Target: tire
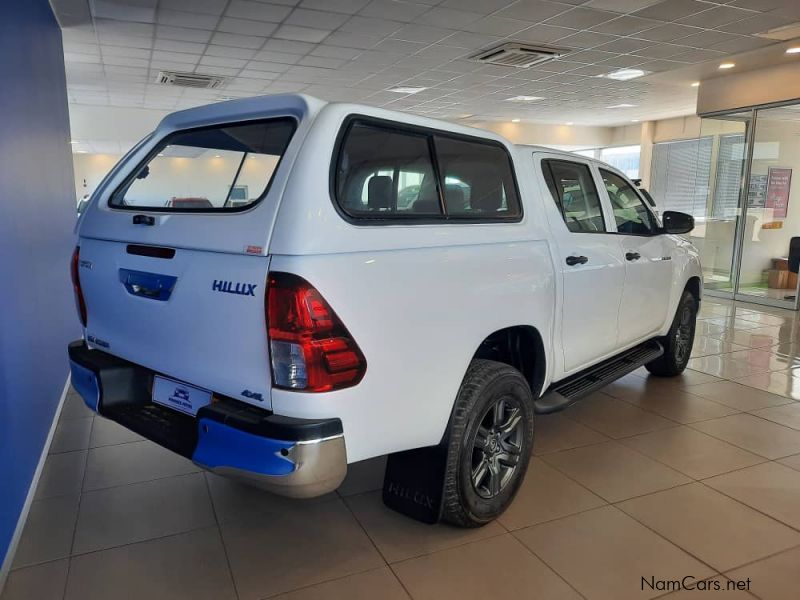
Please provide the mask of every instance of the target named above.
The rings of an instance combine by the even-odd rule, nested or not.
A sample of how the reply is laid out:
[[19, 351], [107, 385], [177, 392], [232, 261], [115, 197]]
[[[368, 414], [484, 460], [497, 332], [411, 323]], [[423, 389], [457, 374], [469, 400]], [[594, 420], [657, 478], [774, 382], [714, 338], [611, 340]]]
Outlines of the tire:
[[681, 298], [671, 327], [667, 335], [659, 340], [663, 344], [665, 351], [661, 357], [645, 365], [648, 371], [653, 375], [667, 377], [676, 376], [683, 372], [688, 363], [694, 339], [698, 306], [695, 297], [685, 289]]
[[448, 431], [448, 451], [444, 482], [442, 519], [452, 524], [464, 527], [480, 527], [492, 521], [508, 507], [523, 481], [530, 459], [533, 443], [533, 398], [529, 385], [520, 372], [506, 364], [488, 360], [476, 359], [471, 362], [458, 393]]

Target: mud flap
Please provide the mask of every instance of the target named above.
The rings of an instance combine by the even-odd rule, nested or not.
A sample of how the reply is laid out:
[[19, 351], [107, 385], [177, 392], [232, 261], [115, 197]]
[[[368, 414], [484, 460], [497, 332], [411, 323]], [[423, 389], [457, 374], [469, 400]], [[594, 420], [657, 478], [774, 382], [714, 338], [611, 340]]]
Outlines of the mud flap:
[[386, 506], [400, 513], [425, 523], [434, 524], [438, 522], [441, 516], [447, 455], [447, 444], [439, 445], [401, 452], [389, 455], [383, 485], [383, 501]]

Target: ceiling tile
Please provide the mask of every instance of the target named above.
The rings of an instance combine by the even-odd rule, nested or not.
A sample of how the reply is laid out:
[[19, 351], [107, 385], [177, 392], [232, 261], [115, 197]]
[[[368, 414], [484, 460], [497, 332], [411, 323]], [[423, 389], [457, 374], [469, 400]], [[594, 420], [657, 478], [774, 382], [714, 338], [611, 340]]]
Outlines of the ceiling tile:
[[764, 32], [776, 28], [791, 24], [793, 20], [788, 18], [780, 17], [769, 14], [761, 14], [736, 22], [719, 27], [719, 29], [727, 32], [748, 35]]
[[662, 23], [658, 21], [623, 15], [613, 20], [601, 23], [591, 28], [594, 31], [602, 33], [618, 35], [633, 35], [644, 30], [650, 29]]
[[291, 65], [280, 63], [254, 60], [250, 60], [246, 66], [246, 69], [256, 71], [280, 73], [287, 71]]
[[245, 19], [259, 20], [270, 22], [280, 22], [288, 16], [292, 9], [288, 7], [262, 3], [245, 0], [232, 0], [225, 13], [226, 16]]
[[530, 27], [534, 23], [522, 21], [517, 19], [510, 19], [498, 17], [486, 17], [474, 22], [466, 24], [463, 29], [469, 32], [501, 36], [510, 36], [519, 31]]
[[256, 49], [261, 48], [266, 40], [267, 39], [263, 37], [242, 35], [219, 32], [214, 34], [210, 41], [213, 44], [243, 48], [247, 48]]
[[620, 13], [628, 13], [637, 11], [662, 1], [660, 0], [590, 0], [586, 5], [587, 7], [612, 11]]
[[331, 46], [324, 44], [320, 44], [313, 49], [310, 53], [310, 55], [326, 58], [333, 58], [349, 60], [359, 55], [361, 51], [357, 49], [345, 48], [343, 47]]
[[598, 47], [596, 49], [608, 52], [627, 53], [633, 52], [647, 47], [653, 45], [653, 42], [629, 38], [621, 38]]
[[254, 49], [250, 49], [226, 46], [214, 45], [210, 45], [206, 48], [205, 55], [210, 56], [244, 59], [248, 60], [252, 58], [256, 52]]
[[708, 4], [703, 3], [696, 0], [664, 0], [634, 13], [638, 17], [660, 20], [669, 22], [677, 20], [699, 12], [708, 8]]
[[738, 39], [737, 36], [727, 33], [718, 31], [708, 30], [685, 37], [679, 40], [682, 45], [700, 48], [709, 48], [715, 44], [730, 41], [734, 41]]
[[327, 30], [331, 31], [342, 25], [349, 17], [343, 14], [323, 11], [300, 9], [296, 9], [284, 20], [284, 24]]
[[207, 43], [211, 39], [212, 31], [201, 29], [194, 29], [164, 25], [158, 25], [156, 28], [156, 37], [166, 39], [203, 43]]
[[505, 9], [499, 11], [494, 15], [500, 17], [525, 20], [533, 22], [540, 22], [556, 16], [572, 8], [564, 4], [542, 0], [520, 0]]
[[167, 62], [180, 63], [188, 65], [196, 65], [200, 58], [200, 54], [194, 54], [174, 52], [169, 51], [153, 50], [151, 59], [153, 66], [160, 66], [162, 62]]
[[[445, 28], [457, 29], [481, 19], [483, 15], [479, 13], [437, 7], [430, 10], [421, 16], [416, 18], [415, 21], [426, 25]], [[494, 16], [506, 17], [506, 15], [498, 14]]]
[[219, 23], [217, 30], [228, 33], [258, 36], [268, 36], [277, 28], [276, 24], [248, 20], [228, 17], [224, 17]]
[[406, 22], [412, 21], [417, 17], [429, 10], [428, 6], [421, 4], [396, 0], [373, 0], [358, 13], [363, 16]]
[[438, 42], [453, 34], [452, 30], [415, 24], [411, 24], [405, 26], [391, 34], [392, 38], [427, 43], [433, 43]]
[[618, 17], [617, 13], [612, 12], [595, 10], [586, 8], [578, 7], [549, 19], [545, 23], [549, 25], [562, 26], [580, 29], [587, 29], [605, 23]]
[[537, 24], [529, 28], [518, 33], [514, 37], [515, 41], [524, 41], [534, 44], [538, 43], [547, 44], [577, 33], [577, 30], [541, 24]]
[[201, 66], [226, 67], [240, 69], [244, 67], [247, 63], [247, 60], [241, 59], [229, 58], [205, 55], [207, 56], [202, 56], [199, 63]]
[[686, 47], [675, 44], [662, 43], [657, 45], [651, 46], [634, 52], [634, 54], [645, 58], [658, 59], [663, 59], [670, 58], [686, 50]]
[[[226, 5], [228, 0], [191, 0], [190, 4], [191, 12], [205, 13], [215, 15], [221, 15]], [[160, 0], [158, 4], [160, 8], [179, 10], [187, 10], [189, 3], [185, 0]]]
[[137, 2], [115, 2], [112, 0], [94, 0], [92, 8], [92, 13], [95, 17], [115, 19], [122, 21], [130, 21], [151, 23], [155, 22], [156, 0], [140, 0]]
[[[465, 49], [474, 50], [481, 48], [488, 48], [493, 47], [502, 42], [503, 38], [496, 36], [483, 35], [465, 32], [457, 32], [440, 41], [441, 44]], [[518, 41], [524, 41], [519, 33], [513, 37]]]
[[413, 25], [408, 26], [401, 22], [382, 19], [354, 16], [341, 26], [339, 30], [346, 32], [376, 36], [387, 36], [406, 27], [410, 29], [414, 27]]
[[156, 22], [166, 25], [213, 30], [216, 26], [218, 21], [218, 17], [214, 15], [208, 15], [204, 14], [160, 9], [157, 14]]
[[562, 47], [585, 49], [590, 48], [621, 39], [617, 36], [606, 35], [589, 31], [581, 31], [558, 40], [558, 45]]
[[151, 55], [151, 49], [144, 49], [123, 47], [107, 45], [103, 45], [102, 50], [103, 57], [116, 56], [143, 59], [149, 59]]
[[711, 48], [712, 49], [728, 53], [733, 53], [744, 52], [765, 46], [774, 43], [773, 40], [751, 37], [746, 37], [742, 36], [735, 39], [722, 42], [713, 45]]
[[444, 0], [439, 6], [452, 9], [459, 9], [483, 14], [487, 15], [511, 5], [515, 0]]
[[680, 19], [679, 22], [684, 24], [711, 29], [751, 17], [753, 13], [749, 11], [731, 7], [721, 6], [717, 6], [690, 16]]
[[281, 39], [301, 41], [314, 43], [318, 43], [325, 39], [332, 31], [287, 25], [282, 25], [273, 33], [273, 37]]
[[669, 42], [692, 35], [704, 33], [701, 29], [673, 23], [669, 23], [637, 33], [634, 37], [645, 40], [661, 42]]
[[327, 45], [342, 46], [350, 48], [355, 48], [366, 49], [371, 48], [383, 39], [381, 36], [372, 36], [368, 35], [337, 31], [324, 40]]
[[269, 39], [264, 45], [263, 49], [294, 54], [298, 54], [302, 55], [306, 54], [315, 48], [315, 44], [306, 42], [275, 39]]
[[156, 39], [154, 45], [154, 49], [175, 52], [194, 53], [201, 54], [204, 50], [206, 45], [198, 43], [185, 42], [170, 40]]
[[366, 6], [370, 0], [303, 0], [299, 6], [303, 8], [323, 10], [348, 14], [354, 14]]

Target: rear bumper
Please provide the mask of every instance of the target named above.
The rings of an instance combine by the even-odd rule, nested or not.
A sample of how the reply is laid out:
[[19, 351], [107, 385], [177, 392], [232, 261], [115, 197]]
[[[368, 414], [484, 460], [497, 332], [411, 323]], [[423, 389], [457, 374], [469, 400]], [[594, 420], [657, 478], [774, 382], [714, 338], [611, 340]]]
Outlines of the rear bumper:
[[311, 420], [283, 417], [229, 398], [214, 396], [214, 403], [200, 409], [196, 418], [153, 403], [150, 394], [154, 372], [101, 351], [88, 349], [80, 339], [68, 347], [73, 386], [90, 409], [108, 418], [220, 475], [237, 478], [278, 494], [294, 497], [313, 497], [332, 491], [343, 481], [347, 469], [345, 443], [340, 419]]

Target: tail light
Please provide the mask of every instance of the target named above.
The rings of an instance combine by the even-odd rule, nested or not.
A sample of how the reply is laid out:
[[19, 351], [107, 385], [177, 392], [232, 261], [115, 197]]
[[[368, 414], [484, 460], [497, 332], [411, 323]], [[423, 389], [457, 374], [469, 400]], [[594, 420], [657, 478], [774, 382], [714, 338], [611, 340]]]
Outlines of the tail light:
[[273, 380], [276, 387], [313, 392], [324, 392], [356, 385], [362, 378], [366, 370], [366, 361], [359, 348], [341, 321], [320, 293], [310, 284], [298, 276], [286, 273], [269, 273], [266, 307]]
[[87, 311], [81, 287], [79, 275], [79, 265], [80, 261], [79, 254], [80, 249], [78, 245], [74, 250], [71, 261], [71, 275], [77, 311], [79, 315], [82, 326], [86, 328], [87, 322]]

